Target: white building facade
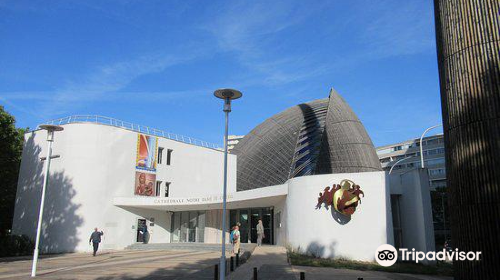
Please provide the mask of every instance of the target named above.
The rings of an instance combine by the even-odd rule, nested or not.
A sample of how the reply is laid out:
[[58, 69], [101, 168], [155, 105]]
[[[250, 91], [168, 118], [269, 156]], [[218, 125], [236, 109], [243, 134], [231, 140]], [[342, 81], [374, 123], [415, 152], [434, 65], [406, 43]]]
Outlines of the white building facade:
[[[190, 242], [209, 243], [221, 243], [223, 164], [223, 152], [200, 142], [176, 138], [158, 131], [123, 125], [120, 121], [101, 122], [75, 118], [63, 124], [64, 131], [56, 133], [52, 154], [61, 156], [52, 160], [46, 198], [40, 249], [44, 252], [90, 252], [89, 237], [95, 227], [104, 231], [103, 248], [120, 250], [139, 242], [160, 243]], [[421, 190], [429, 185], [416, 184], [417, 178], [392, 178], [383, 170], [318, 174], [305, 174], [285, 179], [282, 183], [241, 190], [238, 186], [239, 164], [243, 146], [228, 158], [228, 228], [239, 222], [242, 242], [256, 242], [256, 222], [263, 219], [265, 230], [264, 243], [287, 246], [322, 257], [340, 257], [373, 262], [376, 248], [382, 244], [394, 244], [394, 234], [397, 227], [399, 247], [409, 244], [418, 250], [432, 250], [432, 218], [428, 221], [428, 190]], [[46, 131], [36, 130], [26, 134], [19, 179], [13, 228], [14, 233], [35, 237], [43, 177], [43, 161], [39, 160], [46, 155]], [[397, 213], [394, 213], [394, 196], [403, 197], [397, 201]], [[414, 233], [415, 226], [423, 230], [423, 235]], [[294, 166], [299, 166], [300, 161], [294, 161]], [[293, 171], [299, 175], [303, 169]], [[392, 225], [396, 216], [397, 226]]]

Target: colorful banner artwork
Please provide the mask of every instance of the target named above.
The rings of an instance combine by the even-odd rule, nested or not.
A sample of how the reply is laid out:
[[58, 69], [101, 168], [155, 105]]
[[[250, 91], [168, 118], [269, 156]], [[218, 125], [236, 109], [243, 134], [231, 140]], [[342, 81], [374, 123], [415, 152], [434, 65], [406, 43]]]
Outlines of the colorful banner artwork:
[[134, 193], [135, 195], [150, 196], [155, 196], [155, 190], [156, 176], [157, 175], [148, 173], [140, 172], [136, 172]]
[[138, 169], [150, 171], [156, 171], [156, 167], [157, 145], [157, 137], [149, 136], [141, 134], [138, 134], [137, 152], [136, 163], [136, 168]]

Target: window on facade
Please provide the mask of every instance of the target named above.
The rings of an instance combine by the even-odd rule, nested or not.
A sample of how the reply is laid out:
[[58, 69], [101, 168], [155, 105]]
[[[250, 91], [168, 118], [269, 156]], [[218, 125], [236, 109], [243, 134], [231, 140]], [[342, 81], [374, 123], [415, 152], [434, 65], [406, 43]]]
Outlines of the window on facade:
[[167, 160], [166, 164], [169, 165], [171, 164], [171, 157], [173, 150], [169, 149], [167, 151]]
[[429, 170], [431, 176], [432, 175], [442, 175], [446, 174], [445, 169], [441, 168], [437, 169], [433, 169]]
[[377, 150], [377, 154], [380, 154], [378, 155], [389, 153], [393, 151], [389, 148], [387, 148], [385, 149]]
[[165, 188], [164, 195], [165, 197], [169, 197], [169, 187], [171, 183], [169, 182], [165, 182]]
[[163, 152], [164, 148], [160, 147], [158, 149], [158, 157], [157, 162], [158, 164], [162, 164], [162, 160]]
[[156, 190], [155, 194], [156, 196], [160, 196], [161, 190], [160, 192], [161, 188], [161, 183], [163, 182], [159, 181], [156, 181], [156, 187], [155, 192]]
[[383, 158], [379, 161], [381, 161], [381, 163], [385, 163], [390, 162], [390, 157], [386, 157], [388, 158]]
[[391, 205], [392, 215], [394, 239], [394, 244], [396, 248], [400, 248], [403, 247], [402, 228], [401, 224], [400, 203], [400, 196], [398, 195], [391, 195]]
[[439, 158], [435, 159], [425, 160], [426, 165], [430, 165], [431, 166], [436, 165], [445, 164], [445, 159], [443, 158]]
[[427, 145], [433, 145], [438, 143], [438, 139], [431, 139], [429, 140], [428, 140], [424, 143]]

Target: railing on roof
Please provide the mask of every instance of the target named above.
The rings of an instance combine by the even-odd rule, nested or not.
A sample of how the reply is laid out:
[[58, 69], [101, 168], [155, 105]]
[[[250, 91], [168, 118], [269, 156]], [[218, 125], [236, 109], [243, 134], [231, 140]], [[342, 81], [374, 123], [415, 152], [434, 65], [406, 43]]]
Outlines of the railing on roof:
[[131, 123], [108, 117], [95, 115], [74, 115], [76, 116], [71, 116], [53, 120], [46, 122], [45, 124], [61, 125], [75, 123], [94, 123], [122, 128], [129, 130], [134, 131], [141, 133], [162, 137], [172, 140], [194, 145], [214, 149], [221, 149], [218, 145], [197, 139], [167, 132], [157, 129]]

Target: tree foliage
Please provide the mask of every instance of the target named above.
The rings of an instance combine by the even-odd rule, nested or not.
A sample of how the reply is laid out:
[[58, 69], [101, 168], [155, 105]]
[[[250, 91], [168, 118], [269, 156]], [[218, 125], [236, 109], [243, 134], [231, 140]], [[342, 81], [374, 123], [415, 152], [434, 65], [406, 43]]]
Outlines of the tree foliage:
[[10, 227], [11, 229], [16, 196], [17, 183], [21, 159], [24, 133], [28, 130], [15, 127], [15, 118], [7, 112], [0, 105], [0, 235], [3, 235]]

